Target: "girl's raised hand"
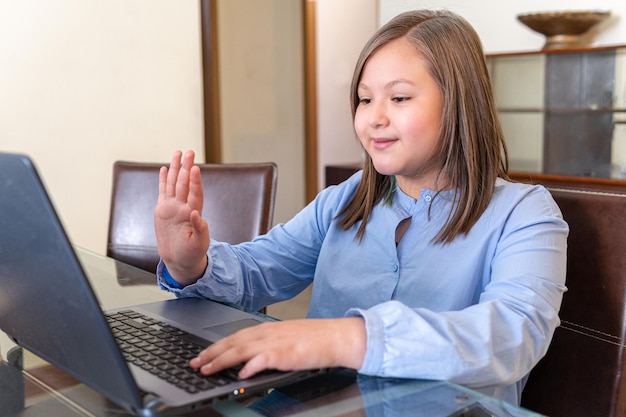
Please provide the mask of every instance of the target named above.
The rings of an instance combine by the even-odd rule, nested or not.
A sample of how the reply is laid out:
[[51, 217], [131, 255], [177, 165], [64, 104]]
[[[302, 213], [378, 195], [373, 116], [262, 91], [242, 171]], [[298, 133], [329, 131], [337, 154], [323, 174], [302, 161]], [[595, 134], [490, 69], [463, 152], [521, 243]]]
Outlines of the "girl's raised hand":
[[160, 255], [172, 276], [180, 283], [184, 285], [194, 282], [198, 277], [202, 275], [207, 265], [206, 253], [210, 242], [208, 226], [205, 220], [201, 217], [203, 202], [203, 191], [200, 170], [194, 163], [194, 151], [188, 151], [183, 155], [181, 151], [176, 151], [172, 157], [169, 169], [162, 166], [159, 175], [159, 195], [155, 211], [154, 219], [158, 250]]

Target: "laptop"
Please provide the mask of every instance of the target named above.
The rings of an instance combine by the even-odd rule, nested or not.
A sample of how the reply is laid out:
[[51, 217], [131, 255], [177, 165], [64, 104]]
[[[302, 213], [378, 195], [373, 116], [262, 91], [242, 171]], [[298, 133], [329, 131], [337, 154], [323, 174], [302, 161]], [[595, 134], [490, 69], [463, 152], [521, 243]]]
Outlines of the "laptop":
[[0, 152], [0, 329], [18, 344], [87, 385], [118, 405], [136, 414], [150, 416], [181, 414], [219, 402], [258, 393], [309, 377], [317, 371], [282, 372], [267, 371], [249, 379], [237, 380], [236, 369], [225, 371], [211, 378], [204, 378], [188, 368], [189, 358], [211, 343], [239, 329], [274, 319], [209, 300], [189, 298], [167, 300], [103, 312], [84, 270], [32, 160], [26, 155]]

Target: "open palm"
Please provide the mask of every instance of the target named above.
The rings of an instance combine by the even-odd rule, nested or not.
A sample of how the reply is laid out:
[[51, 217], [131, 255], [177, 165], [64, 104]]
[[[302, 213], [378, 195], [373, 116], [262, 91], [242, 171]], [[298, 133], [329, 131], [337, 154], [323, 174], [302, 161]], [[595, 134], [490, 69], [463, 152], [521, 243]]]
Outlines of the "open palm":
[[194, 153], [189, 151], [183, 156], [181, 151], [176, 151], [172, 158], [169, 169], [165, 167], [161, 168], [159, 176], [159, 194], [154, 217], [155, 229], [159, 254], [167, 266], [170, 273], [183, 285], [187, 281], [191, 282], [201, 275], [206, 267], [206, 255], [209, 245], [209, 234], [208, 225], [202, 217], [203, 194], [201, 177], [199, 168], [194, 165]]

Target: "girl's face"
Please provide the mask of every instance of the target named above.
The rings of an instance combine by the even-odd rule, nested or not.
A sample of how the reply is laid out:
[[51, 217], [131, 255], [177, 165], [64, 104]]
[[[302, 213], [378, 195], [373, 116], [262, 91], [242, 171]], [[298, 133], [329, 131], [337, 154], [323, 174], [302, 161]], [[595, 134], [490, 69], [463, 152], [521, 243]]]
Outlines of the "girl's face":
[[354, 123], [356, 132], [365, 150], [370, 156], [377, 171], [384, 175], [395, 175], [399, 185], [404, 192], [417, 198], [423, 187], [432, 188], [440, 165], [435, 159], [438, 148], [443, 101], [441, 92], [436, 82], [429, 72], [425, 61], [412, 45], [405, 38], [399, 38], [387, 44], [373, 54], [364, 67], [357, 91], [359, 102], [356, 110]]

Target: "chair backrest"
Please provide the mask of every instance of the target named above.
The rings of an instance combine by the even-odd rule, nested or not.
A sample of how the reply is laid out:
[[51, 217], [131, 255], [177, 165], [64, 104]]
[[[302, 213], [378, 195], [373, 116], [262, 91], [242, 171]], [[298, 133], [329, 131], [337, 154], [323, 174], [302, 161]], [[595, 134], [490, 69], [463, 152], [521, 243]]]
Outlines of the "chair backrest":
[[[217, 240], [235, 244], [251, 240], [257, 236], [265, 233], [271, 228], [272, 224], [277, 178], [277, 166], [273, 163], [249, 163], [247, 164], [198, 164], [201, 172], [204, 190], [203, 216], [208, 223], [211, 237]], [[154, 211], [158, 196], [158, 184], [159, 168], [165, 164], [116, 161], [113, 167], [113, 181], [108, 234], [107, 255], [114, 258], [154, 273], [159, 259], [154, 228]]]
[[566, 284], [569, 290], [565, 293], [560, 314], [562, 324], [556, 331], [552, 342], [546, 355], [532, 371], [522, 396], [522, 406], [551, 417], [614, 417], [626, 415], [626, 217], [626, 194], [548, 187], [569, 225], [567, 272]]

